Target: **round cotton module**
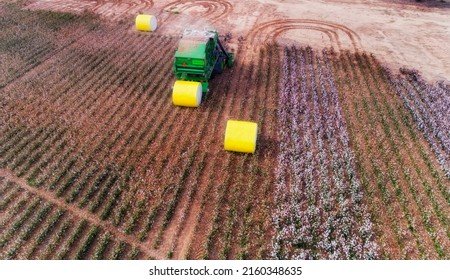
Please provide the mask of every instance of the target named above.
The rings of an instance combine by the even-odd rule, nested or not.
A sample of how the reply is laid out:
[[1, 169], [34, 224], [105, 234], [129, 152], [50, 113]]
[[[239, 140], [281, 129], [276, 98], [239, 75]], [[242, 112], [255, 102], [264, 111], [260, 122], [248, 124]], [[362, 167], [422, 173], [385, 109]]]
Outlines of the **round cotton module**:
[[136, 29], [140, 31], [155, 31], [157, 27], [157, 20], [155, 16], [151, 15], [147, 15], [141, 14], [136, 17]]
[[178, 80], [175, 83], [173, 88], [172, 97], [173, 104], [178, 106], [193, 107], [197, 107], [200, 105], [202, 97], [202, 86], [200, 82], [182, 81]]
[[254, 153], [256, 148], [257, 136], [257, 123], [245, 121], [232, 120], [228, 120], [225, 133], [224, 149], [230, 151], [248, 153]]

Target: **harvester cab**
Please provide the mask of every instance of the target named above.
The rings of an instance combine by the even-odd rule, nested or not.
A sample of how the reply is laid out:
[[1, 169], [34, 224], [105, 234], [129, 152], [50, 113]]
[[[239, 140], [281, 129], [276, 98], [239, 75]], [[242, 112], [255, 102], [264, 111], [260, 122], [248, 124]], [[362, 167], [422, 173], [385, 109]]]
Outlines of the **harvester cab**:
[[196, 30], [185, 30], [175, 53], [174, 64], [174, 70], [177, 80], [174, 85], [172, 95], [173, 104], [179, 106], [194, 107], [198, 107], [208, 92], [208, 82], [213, 76], [221, 73], [225, 67], [232, 67], [234, 59], [234, 54], [226, 51], [219, 39], [218, 31], [206, 29], [202, 31]]

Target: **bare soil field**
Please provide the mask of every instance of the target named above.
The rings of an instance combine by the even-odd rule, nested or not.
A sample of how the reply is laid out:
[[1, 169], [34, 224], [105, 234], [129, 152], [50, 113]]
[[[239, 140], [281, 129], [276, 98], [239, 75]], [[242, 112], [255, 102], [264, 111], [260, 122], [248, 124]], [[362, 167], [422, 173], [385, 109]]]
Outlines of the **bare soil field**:
[[[450, 259], [450, 253], [450, 91], [447, 81], [436, 83], [450, 72], [445, 45], [449, 39], [448, 32], [447, 10], [374, 1], [357, 4], [348, 1], [330, 2], [300, 1], [304, 9], [297, 8], [299, 1], [255, 1], [245, 5], [237, 1], [36, 1], [0, 1], [0, 64], [0, 259], [381, 259]], [[175, 80], [172, 61], [181, 30], [188, 26], [200, 28], [206, 24], [219, 27], [220, 35], [233, 34], [225, 43], [237, 49], [236, 64], [211, 80], [208, 98], [196, 109], [172, 106], [171, 87]], [[259, 122], [257, 151], [253, 155], [226, 152], [221, 148], [227, 119], [243, 119]], [[158, 16], [160, 27], [154, 34], [134, 31], [133, 13], [150, 12]], [[383, 29], [392, 31], [385, 41], [372, 37], [381, 24], [391, 18], [401, 21]], [[435, 22], [432, 28], [415, 33], [404, 25]], [[433, 49], [429, 56], [431, 63], [424, 62], [423, 48]], [[403, 28], [415, 36], [410, 38], [401, 34]]]
[[417, 2], [413, 0], [388, 1], [382, 0], [358, 1], [347, 0], [327, 1], [293, 1], [261, 0], [239, 1], [228, 0], [212, 1], [205, 0], [149, 1], [141, 0], [90, 1], [28, 0], [24, 6], [28, 9], [49, 9], [58, 11], [79, 12], [89, 10], [111, 19], [129, 22], [137, 12], [145, 12], [157, 15], [161, 25], [160, 32], [178, 34], [187, 27], [198, 28], [213, 26], [223, 33], [230, 32], [237, 38], [241, 36], [250, 41], [245, 45], [251, 49], [268, 40], [290, 41], [300, 44], [321, 48], [325, 46], [332, 46], [336, 49], [358, 49], [375, 54], [394, 69], [405, 66], [419, 69], [426, 78], [434, 81], [450, 79], [450, 63], [446, 46], [450, 45], [450, 3], [438, 1]]

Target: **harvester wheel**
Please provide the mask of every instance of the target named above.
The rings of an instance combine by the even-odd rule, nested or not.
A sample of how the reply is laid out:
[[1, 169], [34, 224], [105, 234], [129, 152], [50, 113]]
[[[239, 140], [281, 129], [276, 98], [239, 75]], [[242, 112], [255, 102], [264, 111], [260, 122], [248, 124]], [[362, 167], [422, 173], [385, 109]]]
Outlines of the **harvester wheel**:
[[257, 134], [257, 123], [252, 122], [232, 120], [228, 120], [225, 133], [224, 145], [224, 149], [229, 151], [249, 153], [254, 153], [256, 148]]
[[219, 58], [215, 66], [214, 70], [214, 74], [222, 74], [223, 70], [224, 70], [225, 62], [224, 58], [223, 57], [219, 57]]
[[178, 106], [193, 107], [197, 107], [200, 105], [202, 98], [202, 85], [200, 82], [184, 81], [179, 80], [175, 82], [173, 89], [172, 98], [173, 104]]

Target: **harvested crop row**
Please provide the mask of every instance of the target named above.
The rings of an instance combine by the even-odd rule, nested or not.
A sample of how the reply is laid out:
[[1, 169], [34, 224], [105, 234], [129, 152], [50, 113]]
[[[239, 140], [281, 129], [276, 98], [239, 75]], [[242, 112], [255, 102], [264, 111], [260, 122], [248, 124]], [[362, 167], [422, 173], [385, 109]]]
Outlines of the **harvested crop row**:
[[[28, 186], [24, 187], [24, 181], [8, 174], [4, 183], [20, 193], [14, 203], [5, 204], [0, 213], [2, 218], [1, 223], [11, 227], [1, 227], [5, 230], [0, 231], [1, 259], [43, 259], [78, 259], [103, 258], [107, 259], [122, 258], [127, 259], [141, 256], [141, 246], [132, 246], [127, 242], [117, 238], [117, 233], [110, 233], [106, 224], [95, 224], [95, 221], [82, 219], [77, 211], [61, 209], [59, 203], [55, 204], [44, 196], [37, 195], [31, 198], [31, 193]], [[115, 237], [106, 244], [99, 242], [101, 236]]]

